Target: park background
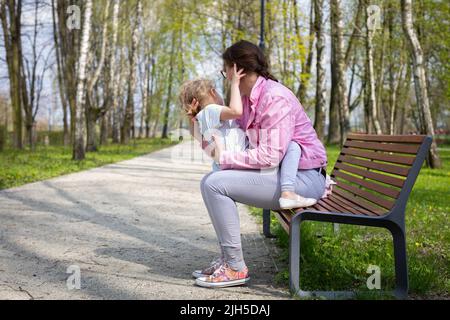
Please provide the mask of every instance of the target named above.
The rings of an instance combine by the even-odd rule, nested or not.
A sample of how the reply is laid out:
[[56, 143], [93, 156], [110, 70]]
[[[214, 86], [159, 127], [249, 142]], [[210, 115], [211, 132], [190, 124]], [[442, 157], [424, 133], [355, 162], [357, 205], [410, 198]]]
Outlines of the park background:
[[[213, 79], [226, 98], [227, 86], [220, 73], [222, 67], [221, 53], [234, 42], [245, 39], [263, 47], [270, 61], [272, 73], [296, 94], [312, 121], [321, 139], [326, 144], [332, 168], [348, 131], [380, 134], [425, 134], [433, 136], [434, 143], [409, 202], [407, 213], [408, 248], [410, 265], [411, 293], [419, 298], [447, 297], [450, 288], [449, 267], [450, 234], [448, 220], [450, 201], [448, 195], [450, 178], [449, 41], [450, 5], [448, 1], [288, 0], [247, 1], [239, 0], [172, 0], [162, 1], [130, 0], [126, 1], [0, 0], [0, 190], [137, 156], [177, 143], [180, 130], [188, 125], [177, 103], [178, 89], [183, 81], [196, 77]], [[387, 232], [346, 226], [335, 235], [330, 228], [310, 223], [302, 235], [306, 249], [305, 257], [306, 288], [341, 289], [365, 276], [361, 266], [375, 258], [385, 263], [384, 286], [393, 284], [392, 250]], [[279, 232], [278, 243], [286, 248], [287, 239]], [[287, 274], [285, 270], [279, 274], [279, 282], [286, 282]]]

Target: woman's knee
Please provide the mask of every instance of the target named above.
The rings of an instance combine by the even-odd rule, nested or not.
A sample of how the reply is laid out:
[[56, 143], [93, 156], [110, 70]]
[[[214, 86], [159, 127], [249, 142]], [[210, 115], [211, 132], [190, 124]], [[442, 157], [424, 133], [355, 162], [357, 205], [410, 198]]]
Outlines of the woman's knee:
[[202, 193], [210, 191], [215, 191], [216, 193], [219, 188], [221, 179], [218, 176], [220, 172], [221, 171], [216, 171], [218, 172], [212, 172], [203, 177], [201, 181], [201, 189]]

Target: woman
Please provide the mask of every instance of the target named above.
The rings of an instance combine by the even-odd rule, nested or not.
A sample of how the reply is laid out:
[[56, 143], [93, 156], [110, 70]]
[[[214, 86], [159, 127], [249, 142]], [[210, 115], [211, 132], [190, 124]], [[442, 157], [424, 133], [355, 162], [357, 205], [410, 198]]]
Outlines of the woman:
[[301, 153], [295, 185], [296, 193], [309, 198], [320, 199], [325, 191], [327, 157], [325, 149], [318, 137], [310, 120], [292, 91], [281, 84], [269, 73], [267, 61], [262, 51], [255, 45], [247, 41], [240, 41], [224, 51], [223, 58], [227, 78], [231, 79], [234, 64], [247, 75], [241, 79], [240, 88], [244, 108], [242, 118], [238, 120], [239, 125], [246, 133], [249, 139], [250, 149], [239, 152], [222, 151], [216, 148], [216, 158], [222, 170], [210, 173], [204, 177], [201, 183], [201, 192], [224, 255], [201, 272], [196, 280], [196, 284], [205, 287], [225, 287], [244, 284], [249, 280], [249, 272], [243, 257], [241, 241], [239, 216], [235, 202], [262, 208], [278, 210], [281, 191], [279, 170], [266, 170], [278, 168], [291, 141], [297, 142], [301, 148]]

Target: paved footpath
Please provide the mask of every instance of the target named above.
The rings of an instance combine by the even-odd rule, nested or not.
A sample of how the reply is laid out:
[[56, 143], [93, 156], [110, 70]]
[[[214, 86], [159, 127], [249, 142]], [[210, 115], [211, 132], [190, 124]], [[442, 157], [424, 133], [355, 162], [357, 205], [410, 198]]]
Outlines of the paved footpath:
[[[7, 190], [0, 191], [0, 299], [289, 299], [287, 289], [277, 286], [274, 280], [275, 272], [281, 267], [276, 259], [277, 249], [271, 241], [263, 238], [261, 234], [261, 227], [243, 206], [239, 205], [245, 259], [251, 271], [252, 280], [247, 286], [222, 289], [209, 289], [196, 287], [191, 276], [192, 270], [207, 265], [218, 253], [214, 231], [200, 194], [199, 181], [209, 171], [210, 161], [206, 159], [193, 163], [192, 158], [199, 158], [202, 152], [190, 141], [180, 145], [130, 160], [78, 173], [68, 175]], [[68, 290], [67, 279], [72, 275], [66, 271], [73, 265], [73, 280], [78, 267], [80, 271], [81, 290]]]

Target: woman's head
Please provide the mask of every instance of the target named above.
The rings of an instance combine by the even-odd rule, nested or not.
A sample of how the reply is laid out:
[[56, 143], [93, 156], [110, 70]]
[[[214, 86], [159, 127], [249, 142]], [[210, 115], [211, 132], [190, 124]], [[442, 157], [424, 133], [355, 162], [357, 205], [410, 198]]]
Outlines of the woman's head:
[[253, 72], [267, 79], [278, 81], [269, 71], [269, 66], [266, 58], [263, 51], [257, 46], [249, 41], [241, 40], [230, 47], [226, 49], [222, 56], [225, 65], [228, 69], [233, 67], [234, 64], [236, 64], [238, 69], [244, 69], [245, 73]]
[[[217, 92], [213, 81], [206, 79], [197, 79], [191, 80], [185, 82], [181, 87], [179, 95], [179, 99], [181, 106], [188, 116], [195, 117], [202, 109], [205, 106], [212, 103], [223, 105], [223, 101], [221, 97]], [[197, 108], [192, 108], [192, 103], [195, 98], [199, 103]]]

